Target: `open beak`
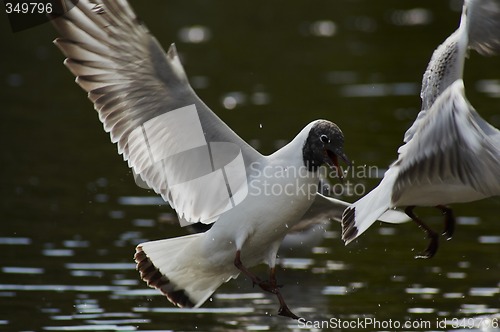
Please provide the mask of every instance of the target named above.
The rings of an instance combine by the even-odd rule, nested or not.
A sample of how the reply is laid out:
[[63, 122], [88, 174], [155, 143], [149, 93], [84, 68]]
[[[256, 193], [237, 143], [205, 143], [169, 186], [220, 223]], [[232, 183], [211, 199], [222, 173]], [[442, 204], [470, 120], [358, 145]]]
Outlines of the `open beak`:
[[325, 161], [327, 164], [331, 169], [335, 169], [337, 175], [340, 180], [343, 180], [344, 176], [343, 177], [343, 172], [339, 164], [339, 157], [349, 166], [351, 166], [351, 163], [347, 156], [340, 150], [336, 150], [338, 151], [334, 152], [328, 149], [325, 149], [326, 156]]

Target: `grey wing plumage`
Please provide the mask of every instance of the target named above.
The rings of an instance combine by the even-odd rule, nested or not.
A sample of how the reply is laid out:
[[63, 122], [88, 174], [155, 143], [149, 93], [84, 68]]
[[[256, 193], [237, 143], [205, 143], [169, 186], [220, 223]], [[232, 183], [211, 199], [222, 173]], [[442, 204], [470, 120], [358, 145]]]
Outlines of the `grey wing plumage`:
[[423, 75], [421, 93], [422, 104], [421, 111], [413, 125], [405, 132], [404, 142], [408, 142], [412, 137], [419, 125], [419, 123], [426, 115], [427, 111], [432, 105], [441, 93], [445, 90], [455, 81], [463, 77], [463, 70], [465, 58], [469, 49], [473, 49], [483, 55], [492, 55], [497, 54], [500, 50], [500, 0], [466, 0], [463, 7], [460, 27], [452, 34], [435, 50]]
[[475, 50], [482, 55], [496, 55], [500, 50], [500, 1], [496, 0], [466, 0], [464, 5], [467, 11], [468, 31], [469, 47]]
[[[245, 195], [245, 172], [253, 161], [258, 161], [262, 156], [239, 137], [200, 100], [189, 84], [174, 45], [165, 53], [158, 42], [136, 16], [126, 1], [81, 1], [65, 15], [52, 21], [61, 36], [54, 41], [66, 56], [65, 64], [76, 77], [76, 81], [88, 94], [89, 99], [93, 102], [106, 131], [110, 133], [112, 142], [117, 143], [118, 149], [133, 170], [147, 185], [161, 195], [177, 212], [182, 219], [191, 222], [210, 222], [216, 220], [219, 213]], [[226, 164], [243, 168], [243, 172], [235, 175], [236, 179], [228, 179]], [[207, 192], [215, 186], [220, 192]], [[216, 197], [212, 201], [206, 197]], [[222, 186], [216, 181], [223, 181]]]
[[[421, 110], [425, 111], [429, 109], [440, 94], [452, 83], [463, 76], [463, 66], [465, 58], [467, 39], [462, 26], [447, 38], [434, 52], [423, 76], [421, 92], [422, 105]], [[409, 133], [405, 134], [405, 142], [412, 137], [407, 137]]]
[[[409, 187], [422, 187], [432, 185], [439, 187], [440, 185], [451, 186], [458, 190], [449, 190], [454, 194], [461, 195], [461, 190], [471, 189], [477, 197], [471, 196], [471, 200], [492, 196], [500, 194], [500, 131], [492, 126], [482, 119], [465, 97], [463, 81], [459, 79], [440, 95], [420, 124], [412, 139], [400, 148], [400, 155], [394, 166], [401, 168], [393, 189], [392, 201], [397, 202]], [[463, 201], [467, 201], [467, 197], [462, 197]], [[446, 200], [450, 197], [439, 197]]]

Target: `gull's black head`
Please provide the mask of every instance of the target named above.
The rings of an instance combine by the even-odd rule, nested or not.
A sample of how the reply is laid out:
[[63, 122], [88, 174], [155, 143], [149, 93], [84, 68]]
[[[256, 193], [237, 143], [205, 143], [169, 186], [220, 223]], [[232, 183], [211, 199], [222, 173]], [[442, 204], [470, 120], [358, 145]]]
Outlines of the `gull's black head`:
[[313, 123], [303, 147], [303, 160], [305, 165], [309, 171], [313, 172], [317, 171], [319, 167], [325, 164], [336, 171], [338, 177], [342, 179], [342, 172], [338, 162], [338, 158], [342, 159], [350, 166], [350, 162], [343, 151], [344, 139], [343, 133], [337, 125], [329, 121], [323, 120], [318, 120]]

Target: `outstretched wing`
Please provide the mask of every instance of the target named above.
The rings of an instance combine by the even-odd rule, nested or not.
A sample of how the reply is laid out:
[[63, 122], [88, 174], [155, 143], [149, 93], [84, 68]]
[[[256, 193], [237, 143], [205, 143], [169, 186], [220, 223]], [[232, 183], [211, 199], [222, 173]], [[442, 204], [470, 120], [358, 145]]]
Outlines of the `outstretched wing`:
[[482, 55], [489, 56], [500, 53], [500, 0], [466, 0], [463, 7], [461, 20], [459, 28], [444, 41], [434, 52], [423, 76], [421, 89], [422, 109], [413, 125], [405, 132], [404, 143], [410, 140], [417, 129], [421, 120], [426, 116], [428, 110], [439, 96], [445, 90], [454, 82], [458, 79], [462, 79], [465, 58], [469, 49], [473, 49]]
[[467, 13], [467, 23], [468, 29], [469, 47], [475, 50], [482, 55], [496, 55], [500, 50], [500, 0], [465, 0], [464, 6], [466, 7]]
[[109, 0], [97, 1], [79, 0], [69, 12], [52, 22], [62, 36], [54, 41], [67, 58], [64, 63], [76, 77], [76, 81], [88, 94], [88, 98], [93, 102], [106, 131], [110, 133], [112, 142], [117, 143], [118, 151], [144, 183], [161, 195], [177, 212], [182, 220], [189, 222], [213, 222], [223, 212], [242, 201], [246, 194], [246, 175], [251, 163], [263, 157], [239, 137], [200, 100], [190, 86], [174, 45], [165, 53], [157, 41], [134, 13], [125, 0], [113, 1]]
[[392, 166], [397, 166], [400, 170], [393, 189], [392, 201], [396, 203], [410, 186], [416, 187], [429, 185], [438, 186], [442, 185], [462, 187], [468, 187], [487, 197], [500, 194], [500, 131], [492, 126], [482, 119], [465, 97], [463, 81], [457, 80], [441, 94], [429, 110], [412, 139], [400, 148], [398, 161]]

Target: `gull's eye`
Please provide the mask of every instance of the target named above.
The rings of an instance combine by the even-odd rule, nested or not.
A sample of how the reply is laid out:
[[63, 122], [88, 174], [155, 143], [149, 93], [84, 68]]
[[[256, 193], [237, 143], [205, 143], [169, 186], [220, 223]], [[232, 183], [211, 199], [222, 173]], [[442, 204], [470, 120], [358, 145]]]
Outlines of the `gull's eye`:
[[326, 144], [330, 143], [330, 138], [329, 140], [328, 136], [324, 135], [322, 135], [321, 134], [320, 139], [324, 144]]

